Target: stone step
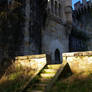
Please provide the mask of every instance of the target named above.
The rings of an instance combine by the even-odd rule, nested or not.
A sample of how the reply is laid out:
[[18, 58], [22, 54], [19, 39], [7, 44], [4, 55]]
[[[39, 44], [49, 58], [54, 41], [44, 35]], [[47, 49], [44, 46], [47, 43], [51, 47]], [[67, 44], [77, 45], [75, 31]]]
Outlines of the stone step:
[[47, 65], [47, 68], [50, 69], [59, 69], [61, 66], [61, 64], [54, 64], [52, 65]]
[[45, 88], [45, 86], [38, 86], [34, 84], [32, 87], [26, 88], [28, 89], [24, 92], [31, 92], [33, 90], [44, 90]]
[[44, 87], [48, 84], [44, 83], [35, 83], [34, 85], [38, 87]]
[[46, 73], [56, 73], [57, 71], [57, 69], [44, 69], [43, 72]]
[[29, 86], [25, 92], [44, 92], [45, 88], [47, 87], [50, 82], [50, 80], [51, 82], [53, 77], [54, 77], [58, 70], [61, 66], [61, 64], [55, 64], [51, 65], [47, 65], [42, 71], [43, 72], [39, 72], [41, 73], [36, 77], [38, 78], [34, 78], [38, 80], [36, 81], [31, 85], [29, 85]]
[[29, 88], [26, 90], [22, 92], [31, 92], [31, 90], [33, 89]]
[[41, 90], [32, 90], [29, 92], [44, 92]]
[[42, 83], [47, 83], [52, 80], [51, 79], [51, 78], [39, 78], [39, 82]]
[[25, 92], [43, 92], [43, 90], [28, 90]]
[[55, 76], [55, 73], [49, 73], [51, 74], [47, 73], [48, 74], [44, 73], [42, 73], [40, 74], [41, 78], [51, 78]]
[[44, 90], [46, 85], [44, 86], [39, 86], [38, 84], [38, 86], [34, 84], [34, 87], [33, 85], [32, 90]]

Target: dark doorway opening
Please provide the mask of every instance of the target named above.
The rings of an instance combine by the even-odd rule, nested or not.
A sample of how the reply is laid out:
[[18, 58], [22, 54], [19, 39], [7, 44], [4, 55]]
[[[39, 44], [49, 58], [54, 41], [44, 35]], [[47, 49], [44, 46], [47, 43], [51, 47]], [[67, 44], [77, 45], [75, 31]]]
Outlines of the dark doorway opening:
[[60, 62], [60, 52], [57, 48], [55, 51], [55, 64], [59, 64]]

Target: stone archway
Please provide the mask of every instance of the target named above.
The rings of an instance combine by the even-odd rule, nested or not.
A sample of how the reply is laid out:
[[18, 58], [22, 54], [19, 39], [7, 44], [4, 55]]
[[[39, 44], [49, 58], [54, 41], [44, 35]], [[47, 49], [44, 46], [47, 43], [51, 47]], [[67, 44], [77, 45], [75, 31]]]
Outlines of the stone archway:
[[57, 48], [55, 51], [55, 64], [59, 64], [60, 62], [60, 52]]
[[[64, 51], [63, 50], [63, 46], [59, 40], [53, 40], [50, 44], [49, 48], [49, 52], [51, 56], [51, 62], [52, 64], [59, 63], [57, 64], [62, 63], [62, 54]], [[59, 61], [61, 62], [56, 62], [55, 59], [55, 52], [56, 50], [56, 54], [59, 50], [60, 56], [60, 60]], [[57, 50], [58, 48], [58, 51]], [[58, 54], [58, 56], [59, 56], [59, 55]]]

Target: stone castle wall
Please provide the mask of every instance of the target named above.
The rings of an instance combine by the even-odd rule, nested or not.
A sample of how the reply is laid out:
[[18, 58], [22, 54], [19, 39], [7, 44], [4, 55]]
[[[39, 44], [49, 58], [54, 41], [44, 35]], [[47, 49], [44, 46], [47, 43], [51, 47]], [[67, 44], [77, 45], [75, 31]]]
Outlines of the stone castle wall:
[[68, 21], [71, 25], [72, 21], [72, 0], [48, 0], [48, 4], [47, 9], [49, 15], [50, 12], [51, 15], [56, 16], [62, 19], [64, 21], [62, 22], [67, 22], [68, 24]]
[[55, 52], [57, 48], [60, 52], [60, 54], [64, 53], [62, 52], [68, 52], [69, 51], [68, 46], [68, 35], [64, 26], [61, 22], [61, 24], [54, 20], [53, 21], [54, 17], [52, 20], [49, 18], [48, 17], [48, 22], [45, 30], [42, 31], [42, 52], [47, 54], [51, 56], [51, 60], [52, 62], [50, 63], [61, 63], [62, 62], [62, 55], [60, 58], [60, 60], [61, 62], [56, 62], [55, 59]]
[[92, 19], [92, 1], [90, 0], [89, 1], [83, 0], [83, 2], [82, 3], [78, 2], [74, 5], [75, 7], [75, 9], [73, 11], [73, 23], [74, 27], [75, 27], [80, 30], [84, 32], [85, 32], [85, 33], [88, 37], [89, 39], [85, 42], [87, 43], [88, 51], [91, 51], [92, 49], [92, 21], [91, 23]]
[[42, 30], [42, 53], [45, 53], [49, 55], [51, 60], [50, 59], [51, 63], [62, 63], [62, 56], [60, 56], [60, 60], [59, 62], [55, 61], [55, 51], [58, 50], [59, 50], [59, 53], [62, 54], [64, 52], [68, 52], [69, 50], [69, 34], [71, 30], [72, 20], [72, 7], [71, 9], [72, 4], [71, 2], [73, 1], [69, 0], [64, 0], [66, 1], [60, 0], [48, 0], [48, 5], [47, 10], [48, 14], [46, 24], [45, 29]]

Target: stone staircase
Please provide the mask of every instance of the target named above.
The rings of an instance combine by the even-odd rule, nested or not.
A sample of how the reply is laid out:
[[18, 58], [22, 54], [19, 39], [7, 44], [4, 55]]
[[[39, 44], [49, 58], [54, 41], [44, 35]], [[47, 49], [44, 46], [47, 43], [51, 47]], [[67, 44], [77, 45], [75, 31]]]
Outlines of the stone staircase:
[[42, 71], [32, 80], [34, 81], [31, 81], [27, 87], [22, 91], [25, 92], [48, 92], [51, 87], [58, 77], [63, 69], [64, 65], [58, 64], [54, 64], [52, 65], [46, 65], [44, 69], [42, 69]]

